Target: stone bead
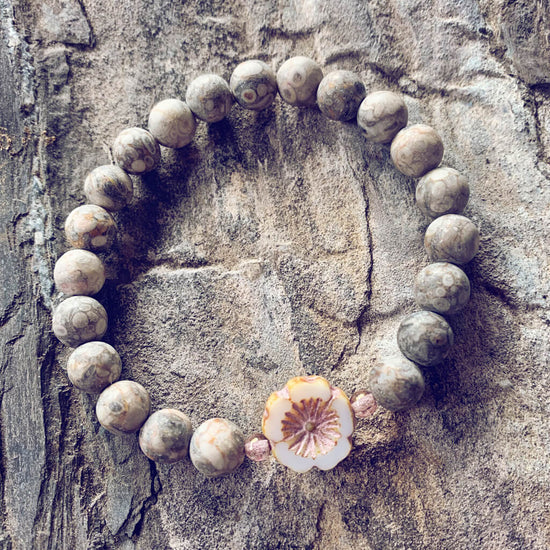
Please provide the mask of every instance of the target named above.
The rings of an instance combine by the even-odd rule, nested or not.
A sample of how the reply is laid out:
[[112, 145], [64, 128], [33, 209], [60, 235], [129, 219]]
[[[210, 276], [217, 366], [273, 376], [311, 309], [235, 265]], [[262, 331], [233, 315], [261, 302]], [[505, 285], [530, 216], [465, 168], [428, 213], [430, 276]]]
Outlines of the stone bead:
[[197, 123], [191, 109], [183, 101], [176, 99], [166, 99], [155, 104], [150, 112], [148, 122], [149, 131], [158, 142], [165, 147], [174, 148], [179, 148], [183, 147], [191, 142], [196, 132]]
[[118, 166], [112, 165], [104, 165], [96, 168], [89, 173], [85, 180], [84, 187], [84, 191], [88, 201], [104, 208], [109, 211], [117, 211], [122, 209], [131, 201], [133, 194], [133, 184], [132, 180], [124, 170]]
[[366, 390], [358, 390], [351, 396], [350, 403], [353, 411], [356, 418], [364, 419], [372, 416], [377, 409], [377, 403], [372, 393]]
[[468, 277], [458, 266], [445, 262], [439, 262], [428, 265], [419, 272], [415, 281], [414, 291], [417, 304], [423, 309], [442, 314], [453, 314], [463, 309], [468, 302], [470, 295], [470, 283]]
[[97, 255], [89, 251], [81, 249], [71, 249], [60, 257], [55, 264], [53, 276], [57, 288], [67, 296], [82, 295], [92, 295], [100, 291], [105, 281], [105, 272], [103, 264]]
[[377, 143], [389, 143], [396, 135], [400, 130], [406, 126], [408, 118], [408, 110], [401, 96], [391, 91], [378, 91], [372, 93], [365, 97], [360, 106], [357, 115], [357, 123], [366, 132], [366, 138], [371, 141]]
[[244, 447], [245, 455], [251, 460], [257, 462], [263, 461], [270, 457], [271, 451], [269, 440], [261, 433], [257, 433], [248, 437], [245, 442]]
[[112, 217], [107, 210], [94, 204], [87, 204], [75, 208], [68, 216], [65, 223], [65, 232], [67, 241], [72, 247], [98, 251], [103, 251], [109, 249], [112, 245], [116, 236], [116, 225]]
[[418, 206], [426, 216], [433, 218], [452, 213], [461, 213], [464, 209], [468, 201], [469, 195], [469, 186], [466, 177], [462, 175], [455, 169], [448, 167], [440, 167], [427, 173], [419, 182], [416, 188], [416, 201]]
[[419, 401], [424, 391], [425, 385], [423, 375], [416, 365], [404, 357], [398, 355], [390, 357], [378, 362], [369, 373], [369, 383], [371, 391], [378, 404], [391, 411], [400, 411], [411, 407]]
[[437, 314], [429, 311], [420, 311], [409, 315], [401, 322], [397, 335], [397, 343], [402, 353], [410, 360], [424, 366], [432, 366], [441, 363], [447, 356], [454, 342], [454, 337], [452, 329], [444, 318]]
[[435, 262], [439, 261], [457, 264], [464, 264], [470, 261], [478, 251], [479, 247], [479, 231], [473, 222], [467, 218], [463, 216], [452, 214], [449, 214], [436, 218], [428, 227], [425, 234], [424, 243], [430, 260]]
[[191, 438], [190, 449], [190, 458], [196, 468], [207, 477], [215, 477], [232, 472], [244, 461], [244, 436], [239, 427], [232, 422], [221, 418], [215, 418], [203, 422], [196, 430]]
[[192, 435], [192, 427], [191, 422], [187, 415], [175, 409], [162, 409], [152, 414], [141, 428], [139, 436], [139, 444], [142, 451], [148, 458], [156, 462], [165, 463], [173, 463], [181, 460], [187, 456], [189, 447], [189, 443]]
[[112, 150], [115, 162], [124, 170], [132, 174], [140, 175], [154, 170], [160, 162], [161, 154], [159, 145], [157, 141], [150, 132], [141, 128], [128, 128], [119, 133], [113, 144]]
[[191, 82], [187, 90], [186, 97], [186, 101], [189, 107], [196, 117], [206, 122], [211, 123], [219, 121], [226, 117], [232, 106], [234, 99], [228, 84], [224, 79], [217, 75], [211, 74], [202, 74]]
[[302, 56], [298, 56], [289, 59], [282, 64], [277, 73], [277, 82], [279, 93], [284, 101], [295, 106], [310, 106], [316, 104], [317, 92], [318, 87], [323, 77], [322, 69], [316, 62], [309, 58]]
[[87, 296], [73, 296], [62, 302], [56, 309], [53, 315], [52, 321], [53, 331], [56, 337], [64, 344], [71, 347], [76, 347], [86, 342], [101, 339], [107, 330], [107, 314], [103, 306], [96, 300]]
[[275, 99], [277, 92], [277, 83], [274, 71], [265, 63], [259, 60], [248, 60], [238, 65], [235, 69], [230, 80], [230, 88], [236, 100], [242, 108], [258, 111], [267, 108]]
[[405, 175], [413, 177], [420, 177], [438, 166], [442, 159], [444, 150], [442, 141], [438, 133], [432, 127], [422, 124], [418, 124], [403, 129], [397, 133], [391, 144], [390, 152], [392, 161], [397, 169]]
[[100, 393], [108, 386], [119, 379], [122, 366], [120, 356], [114, 348], [105, 342], [97, 341], [93, 341], [84, 344], [75, 349], [70, 356], [67, 363], [67, 372], [69, 379], [74, 386], [83, 391], [88, 393], [95, 394]]
[[106, 388], [100, 395], [96, 404], [96, 414], [99, 422], [105, 429], [115, 434], [120, 435], [128, 434], [137, 432], [147, 419], [150, 411], [150, 400], [149, 395], [145, 388], [140, 384], [136, 382], [128, 380], [123, 380], [114, 383]]
[[355, 73], [344, 70], [337, 70], [326, 75], [320, 83], [317, 92], [317, 103], [322, 113], [329, 119], [341, 121], [346, 121], [355, 118], [360, 105], [366, 94], [365, 86], [360, 79]]

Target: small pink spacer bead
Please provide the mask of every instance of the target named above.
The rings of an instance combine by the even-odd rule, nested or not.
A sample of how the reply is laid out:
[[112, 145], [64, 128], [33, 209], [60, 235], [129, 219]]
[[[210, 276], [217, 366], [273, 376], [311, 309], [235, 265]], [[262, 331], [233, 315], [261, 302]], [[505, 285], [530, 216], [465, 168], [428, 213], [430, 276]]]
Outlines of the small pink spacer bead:
[[247, 438], [245, 442], [245, 454], [249, 459], [257, 462], [266, 460], [269, 456], [271, 451], [270, 443], [265, 437], [265, 436], [259, 433], [255, 433]]
[[373, 394], [366, 390], [357, 390], [352, 396], [350, 402], [356, 418], [367, 418], [373, 415], [378, 406]]

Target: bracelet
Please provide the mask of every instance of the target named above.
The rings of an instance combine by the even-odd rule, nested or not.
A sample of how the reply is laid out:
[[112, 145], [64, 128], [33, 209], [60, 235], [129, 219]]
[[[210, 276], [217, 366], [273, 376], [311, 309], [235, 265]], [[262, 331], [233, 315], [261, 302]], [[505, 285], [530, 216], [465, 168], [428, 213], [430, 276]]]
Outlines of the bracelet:
[[[331, 470], [350, 453], [356, 419], [370, 417], [379, 405], [391, 411], [401, 411], [416, 404], [424, 392], [424, 378], [418, 366], [429, 367], [444, 361], [454, 341], [453, 331], [442, 315], [452, 315], [463, 309], [470, 297], [470, 281], [460, 267], [472, 259], [479, 249], [479, 229], [461, 213], [470, 197], [467, 179], [451, 167], [438, 167], [443, 157], [443, 144], [435, 129], [423, 124], [406, 127], [409, 112], [401, 96], [389, 91], [378, 91], [367, 95], [363, 84], [355, 73], [338, 69], [323, 77], [322, 68], [310, 58], [299, 56], [287, 60], [276, 73], [260, 60], [247, 60], [236, 67], [228, 83], [218, 75], [204, 74], [190, 83], [184, 101], [170, 98], [154, 105], [149, 116], [149, 131], [134, 127], [121, 131], [112, 147], [115, 164], [96, 167], [86, 178], [83, 189], [89, 203], [78, 207], [68, 215], [65, 225], [66, 240], [73, 248], [60, 257], [54, 267], [55, 286], [67, 297], [53, 312], [53, 332], [63, 344], [76, 348], [67, 360], [67, 375], [74, 386], [85, 392], [99, 395], [96, 406], [97, 419], [104, 428], [115, 434], [139, 433], [139, 445], [146, 456], [156, 462], [171, 463], [189, 456], [196, 468], [209, 478], [234, 471], [247, 456], [254, 461], [265, 460], [272, 453], [279, 462], [300, 473], [315, 468]], [[189, 417], [176, 409], [162, 409], [150, 414], [151, 404], [147, 390], [136, 381], [120, 380], [122, 360], [114, 348], [101, 340], [107, 329], [107, 312], [93, 297], [105, 283], [105, 269], [96, 253], [108, 250], [116, 238], [116, 224], [110, 213], [123, 209], [133, 197], [133, 182], [128, 174], [141, 175], [157, 168], [161, 157], [160, 147], [181, 148], [193, 141], [198, 119], [210, 123], [222, 120], [236, 102], [245, 109], [259, 111], [270, 106], [278, 93], [285, 102], [298, 107], [317, 106], [330, 120], [343, 121], [356, 120], [370, 142], [389, 145], [392, 162], [401, 173], [420, 180], [416, 187], [416, 202], [424, 214], [433, 220], [426, 230], [424, 244], [431, 263], [416, 276], [414, 294], [421, 310], [402, 319], [396, 338], [402, 356], [382, 358], [371, 368], [368, 377], [370, 390], [357, 390], [351, 399], [321, 376], [297, 376], [266, 400], [261, 432], [246, 439], [237, 424], [222, 418], [206, 420], [193, 432]]]

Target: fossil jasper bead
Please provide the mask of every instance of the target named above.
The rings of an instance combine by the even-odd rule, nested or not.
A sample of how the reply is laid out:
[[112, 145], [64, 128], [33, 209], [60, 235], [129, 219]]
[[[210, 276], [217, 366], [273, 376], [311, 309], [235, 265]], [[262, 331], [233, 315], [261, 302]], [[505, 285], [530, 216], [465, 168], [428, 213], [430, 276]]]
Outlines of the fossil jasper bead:
[[94, 394], [99, 393], [119, 378], [121, 371], [121, 360], [119, 355], [114, 348], [105, 342], [97, 341], [92, 341], [84, 344], [75, 349], [70, 356], [67, 363], [67, 373], [70, 380], [74, 386], [83, 391]]
[[318, 87], [323, 77], [322, 69], [316, 62], [309, 58], [302, 56], [298, 56], [289, 59], [281, 65], [277, 73], [277, 82], [279, 93], [285, 102], [295, 106], [307, 106], [314, 105], [316, 101]]
[[132, 174], [143, 174], [155, 169], [160, 161], [161, 155], [159, 144], [150, 132], [140, 128], [127, 128], [120, 133], [115, 140], [112, 149], [115, 162], [124, 170]]
[[467, 276], [460, 268], [452, 264], [445, 262], [438, 262], [427, 266], [419, 272], [416, 278], [414, 290], [416, 302], [421, 308], [441, 314], [453, 314], [463, 309], [469, 300], [470, 294], [470, 284]]
[[401, 130], [395, 137], [392, 142], [390, 152], [392, 160], [396, 168], [405, 175], [413, 177], [420, 177], [438, 166], [442, 159], [444, 150], [442, 140], [436, 131], [429, 126], [422, 124], [417, 124]]
[[479, 247], [479, 231], [472, 221], [463, 216], [452, 214], [448, 214], [435, 219], [428, 227], [425, 234], [424, 242], [428, 255], [432, 261], [439, 261], [448, 262], [456, 264], [464, 264], [470, 261], [478, 251]]
[[189, 444], [192, 434], [192, 427], [191, 422], [188, 417], [184, 413], [174, 409], [162, 409], [152, 414], [141, 428], [139, 436], [139, 445], [144, 454], [150, 459], [156, 462], [165, 463], [173, 463], [181, 460], [187, 456], [188, 452]]
[[406, 126], [408, 118], [408, 110], [401, 96], [390, 91], [377, 91], [366, 96], [359, 107], [357, 115], [357, 123], [365, 132], [367, 139], [376, 143], [387, 143], [391, 141], [400, 130]]
[[330, 119], [341, 121], [346, 121], [354, 118], [357, 114], [358, 108], [366, 94], [365, 87], [359, 77], [352, 72], [343, 70], [338, 70], [332, 72], [325, 76], [319, 85], [317, 92], [317, 103], [322, 113]]
[[209, 123], [220, 121], [228, 114], [232, 106], [234, 99], [228, 84], [224, 79], [217, 75], [211, 74], [205, 74], [199, 76], [191, 82], [187, 90], [186, 97], [186, 101], [192, 112], [200, 119]]
[[444, 318], [437, 314], [429, 311], [420, 311], [409, 315], [401, 322], [397, 335], [397, 343], [402, 353], [410, 360], [425, 366], [432, 366], [441, 363], [447, 356], [454, 341], [453, 331]]
[[244, 436], [239, 427], [229, 420], [218, 418], [214, 418], [204, 422], [197, 428], [192, 437], [190, 447], [190, 458], [196, 468], [207, 477], [216, 477], [234, 471], [244, 461]]
[[107, 328], [107, 313], [101, 304], [96, 300], [87, 296], [73, 296], [62, 302], [56, 309], [53, 315], [52, 322], [53, 330], [56, 337], [67, 346], [74, 347], [89, 341], [101, 339], [105, 333]]
[[117, 211], [122, 209], [129, 203], [132, 198], [133, 192], [133, 182], [126, 172], [118, 166], [112, 165], [104, 165], [96, 168], [90, 172], [86, 178], [84, 185], [84, 191], [88, 201], [104, 208], [109, 211]]
[[462, 175], [455, 169], [448, 167], [440, 167], [427, 173], [419, 182], [416, 188], [416, 201], [418, 206], [426, 216], [433, 218], [450, 213], [458, 213], [462, 212], [468, 202], [469, 194], [469, 186], [466, 177]]
[[57, 288], [68, 296], [79, 295], [92, 295], [97, 293], [102, 287], [105, 281], [105, 273], [103, 264], [97, 255], [89, 251], [80, 249], [73, 249], [62, 255], [57, 261], [54, 268], [54, 280]]
[[112, 245], [116, 235], [116, 225], [112, 217], [107, 210], [94, 204], [86, 204], [78, 207], [71, 212], [67, 218], [65, 224], [65, 232], [68, 243], [75, 248], [81, 248], [97, 251], [108, 250]]
[[148, 417], [150, 410], [150, 399], [148, 393], [143, 386], [136, 382], [127, 380], [123, 380], [114, 383], [106, 388], [100, 395], [96, 404], [96, 413], [98, 420], [103, 427], [113, 433], [120, 435], [129, 434], [138, 431]]
[[248, 60], [238, 65], [235, 69], [230, 80], [230, 88], [236, 100], [242, 108], [259, 111], [266, 108], [274, 101], [277, 91], [277, 85], [275, 73], [267, 64], [259, 60]]
[[149, 131], [158, 142], [165, 147], [174, 148], [179, 148], [183, 147], [192, 141], [196, 131], [197, 123], [191, 110], [184, 102], [177, 99], [166, 99], [154, 105], [149, 115], [148, 123]]

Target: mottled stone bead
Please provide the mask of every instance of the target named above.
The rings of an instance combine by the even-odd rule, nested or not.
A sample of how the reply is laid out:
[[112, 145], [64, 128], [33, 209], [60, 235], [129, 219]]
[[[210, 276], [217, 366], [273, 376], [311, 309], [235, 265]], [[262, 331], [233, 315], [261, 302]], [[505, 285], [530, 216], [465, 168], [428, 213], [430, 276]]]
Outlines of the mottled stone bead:
[[453, 314], [463, 309], [468, 302], [470, 295], [470, 283], [468, 277], [459, 267], [447, 262], [439, 262], [428, 265], [419, 272], [416, 278], [414, 289], [415, 299], [420, 308], [442, 314]]
[[214, 418], [204, 422], [197, 428], [192, 437], [190, 445], [190, 458], [196, 468], [207, 477], [216, 477], [234, 471], [244, 461], [244, 436], [239, 427], [232, 422], [221, 418]]
[[186, 93], [186, 102], [196, 117], [206, 122], [211, 123], [219, 121], [226, 117], [232, 106], [234, 99], [228, 84], [224, 79], [217, 75], [213, 74], [205, 74], [199, 76], [190, 83]]
[[191, 109], [183, 101], [176, 99], [166, 99], [155, 104], [151, 110], [149, 115], [148, 122], [149, 131], [158, 142], [165, 147], [174, 148], [179, 148], [183, 147], [191, 142], [196, 132], [197, 123]]
[[192, 434], [192, 427], [190, 419], [184, 413], [174, 409], [163, 409], [153, 413], [141, 428], [139, 436], [139, 444], [142, 451], [148, 458], [156, 462], [163, 463], [173, 463], [181, 460], [188, 455], [189, 444]]
[[418, 124], [403, 129], [396, 135], [391, 144], [390, 152], [391, 158], [396, 168], [405, 175], [413, 177], [420, 177], [438, 166], [442, 159], [444, 150], [442, 141], [438, 133], [432, 127], [422, 124]]
[[365, 132], [367, 140], [377, 143], [387, 143], [391, 141], [401, 129], [406, 126], [408, 118], [408, 110], [401, 96], [391, 91], [377, 91], [366, 96], [359, 107], [357, 115], [357, 123]]
[[151, 405], [149, 395], [145, 388], [137, 382], [126, 380], [122, 380], [114, 383], [106, 388], [100, 395], [96, 404], [96, 414], [99, 422], [105, 429], [115, 434], [120, 435], [128, 434], [137, 432], [144, 423], [149, 415]]
[[67, 241], [71, 246], [95, 251], [103, 251], [109, 249], [112, 245], [116, 236], [116, 225], [112, 217], [106, 209], [94, 204], [87, 204], [78, 207], [71, 212], [67, 218], [65, 224], [65, 232]]
[[236, 100], [242, 108], [259, 111], [266, 108], [274, 101], [277, 91], [277, 83], [274, 71], [265, 63], [259, 60], [248, 60], [238, 65], [235, 69], [230, 79], [230, 88]]
[[352, 72], [344, 70], [336, 70], [325, 76], [320, 83], [317, 92], [317, 103], [322, 113], [329, 119], [341, 121], [347, 121], [356, 117], [358, 109], [366, 94], [365, 87], [358, 75]]
[[53, 331], [56, 337], [64, 344], [71, 347], [76, 347], [86, 342], [101, 339], [107, 330], [107, 313], [101, 304], [96, 300], [87, 296], [73, 296], [62, 302], [56, 309], [53, 315], [52, 322]]
[[353, 411], [356, 418], [364, 419], [372, 416], [377, 409], [377, 402], [372, 393], [366, 390], [358, 390], [351, 396], [350, 403]]
[[289, 59], [282, 64], [277, 73], [277, 82], [279, 93], [284, 101], [295, 106], [310, 106], [315, 104], [317, 96], [317, 89], [323, 77], [322, 69], [316, 62], [309, 58], [302, 56], [298, 56]]
[[109, 211], [117, 211], [122, 209], [131, 201], [133, 194], [133, 184], [132, 180], [124, 170], [118, 166], [112, 165], [104, 165], [96, 168], [89, 173], [85, 180], [84, 187], [84, 191], [88, 201], [104, 208]]
[[411, 407], [419, 401], [424, 391], [425, 385], [423, 375], [416, 365], [404, 357], [398, 355], [378, 361], [369, 373], [369, 383], [372, 394], [379, 405], [391, 411], [400, 411]]
[[107, 343], [99, 341], [93, 341], [84, 344], [75, 349], [69, 357], [67, 364], [67, 372], [69, 379], [74, 386], [83, 391], [88, 393], [95, 394], [100, 393], [108, 386], [119, 379], [122, 366], [120, 357], [117, 351]]
[[440, 167], [427, 173], [419, 182], [416, 188], [416, 201], [418, 206], [426, 216], [433, 218], [452, 213], [461, 213], [467, 204], [469, 196], [469, 186], [466, 177], [462, 175], [455, 169], [448, 167]]
[[448, 262], [456, 264], [464, 264], [470, 261], [479, 250], [479, 231], [473, 222], [466, 217], [454, 214], [449, 214], [436, 218], [428, 227], [425, 234], [424, 243], [429, 257], [431, 261], [436, 261]]
[[113, 144], [112, 150], [115, 162], [124, 170], [132, 174], [140, 175], [154, 170], [160, 162], [161, 154], [159, 145], [157, 141], [150, 132], [141, 128], [128, 128], [119, 133]]
[[53, 276], [57, 288], [68, 296], [81, 295], [92, 295], [100, 291], [105, 281], [105, 272], [103, 264], [97, 255], [89, 251], [81, 249], [71, 249], [60, 257], [55, 264]]
[[447, 356], [454, 342], [454, 337], [452, 329], [444, 318], [437, 314], [429, 311], [420, 311], [409, 315], [401, 322], [397, 335], [397, 343], [402, 353], [410, 360], [424, 366], [432, 366], [441, 363]]

